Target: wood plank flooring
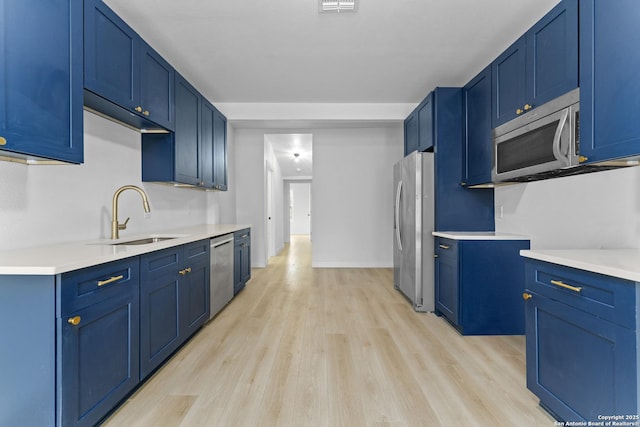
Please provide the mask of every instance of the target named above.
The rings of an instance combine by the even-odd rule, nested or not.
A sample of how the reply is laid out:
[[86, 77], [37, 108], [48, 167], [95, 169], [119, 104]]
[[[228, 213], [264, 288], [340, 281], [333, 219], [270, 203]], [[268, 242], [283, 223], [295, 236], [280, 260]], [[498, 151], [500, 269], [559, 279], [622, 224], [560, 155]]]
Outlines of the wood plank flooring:
[[393, 288], [392, 269], [311, 269], [311, 245], [307, 236], [294, 236], [291, 243], [263, 269], [254, 269], [248, 286], [216, 317], [105, 422], [107, 427], [132, 426], [286, 426], [351, 427], [456, 426], [554, 426], [554, 420], [539, 407], [537, 398], [525, 388], [524, 336], [462, 337], [446, 322], [432, 314], [415, 313], [408, 302]]

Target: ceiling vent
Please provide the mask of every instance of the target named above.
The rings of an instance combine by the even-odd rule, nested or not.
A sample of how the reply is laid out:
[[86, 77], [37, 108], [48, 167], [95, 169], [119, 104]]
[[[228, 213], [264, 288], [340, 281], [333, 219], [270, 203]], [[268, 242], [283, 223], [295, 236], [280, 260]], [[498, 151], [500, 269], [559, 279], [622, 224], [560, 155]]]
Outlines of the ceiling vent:
[[356, 12], [356, 0], [320, 0], [320, 5], [319, 5], [321, 13], [340, 12]]

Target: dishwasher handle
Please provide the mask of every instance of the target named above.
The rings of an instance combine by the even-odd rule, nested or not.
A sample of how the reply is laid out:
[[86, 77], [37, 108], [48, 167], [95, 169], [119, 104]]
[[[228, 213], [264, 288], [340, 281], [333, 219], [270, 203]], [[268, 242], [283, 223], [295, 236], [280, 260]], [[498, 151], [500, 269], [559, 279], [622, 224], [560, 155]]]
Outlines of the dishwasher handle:
[[221, 246], [225, 244], [230, 243], [234, 241], [234, 238], [232, 234], [230, 237], [223, 240], [221, 239], [222, 240], [211, 239], [211, 247], [214, 248]]

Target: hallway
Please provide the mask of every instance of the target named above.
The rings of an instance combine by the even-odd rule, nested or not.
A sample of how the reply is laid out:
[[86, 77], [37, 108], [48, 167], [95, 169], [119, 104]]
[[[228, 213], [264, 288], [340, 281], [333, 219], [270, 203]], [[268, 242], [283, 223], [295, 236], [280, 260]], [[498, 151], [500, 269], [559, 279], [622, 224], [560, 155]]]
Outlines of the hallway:
[[391, 269], [311, 269], [311, 245], [308, 236], [292, 236], [292, 242], [263, 269], [254, 269], [248, 285], [213, 321], [208, 324], [105, 423], [108, 427], [125, 426], [322, 426], [326, 427], [389, 426], [552, 426], [554, 421], [538, 406], [537, 398], [525, 388], [524, 337], [462, 337], [442, 319], [432, 314], [416, 314], [408, 303], [393, 287]]

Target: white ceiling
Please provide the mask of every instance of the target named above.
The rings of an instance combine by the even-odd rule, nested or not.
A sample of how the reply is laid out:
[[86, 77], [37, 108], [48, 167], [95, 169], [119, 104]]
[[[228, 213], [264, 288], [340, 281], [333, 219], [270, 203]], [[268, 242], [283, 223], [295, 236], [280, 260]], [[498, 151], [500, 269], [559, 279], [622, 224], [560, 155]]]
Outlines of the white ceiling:
[[[463, 86], [560, 0], [361, 0], [356, 13], [320, 14], [317, 0], [103, 0], [213, 103], [246, 103], [254, 105], [265, 103], [305, 103], [318, 105], [325, 103], [417, 103], [436, 86]], [[311, 134], [307, 141], [299, 135], [273, 134], [269, 137], [284, 177], [311, 176]], [[296, 130], [317, 127], [319, 122], [230, 121], [234, 127], [278, 128]], [[308, 144], [308, 154], [297, 164], [292, 162], [291, 153], [297, 143]]]
[[213, 103], [256, 103], [279, 102], [320, 103], [418, 103], [434, 86], [462, 86], [469, 80], [560, 0], [361, 0], [356, 13], [319, 14], [317, 0], [104, 0], [113, 9]]
[[[312, 171], [312, 134], [265, 134], [265, 141], [271, 144], [280, 167], [283, 179], [311, 179], [313, 174]], [[298, 153], [297, 161], [294, 153]]]

